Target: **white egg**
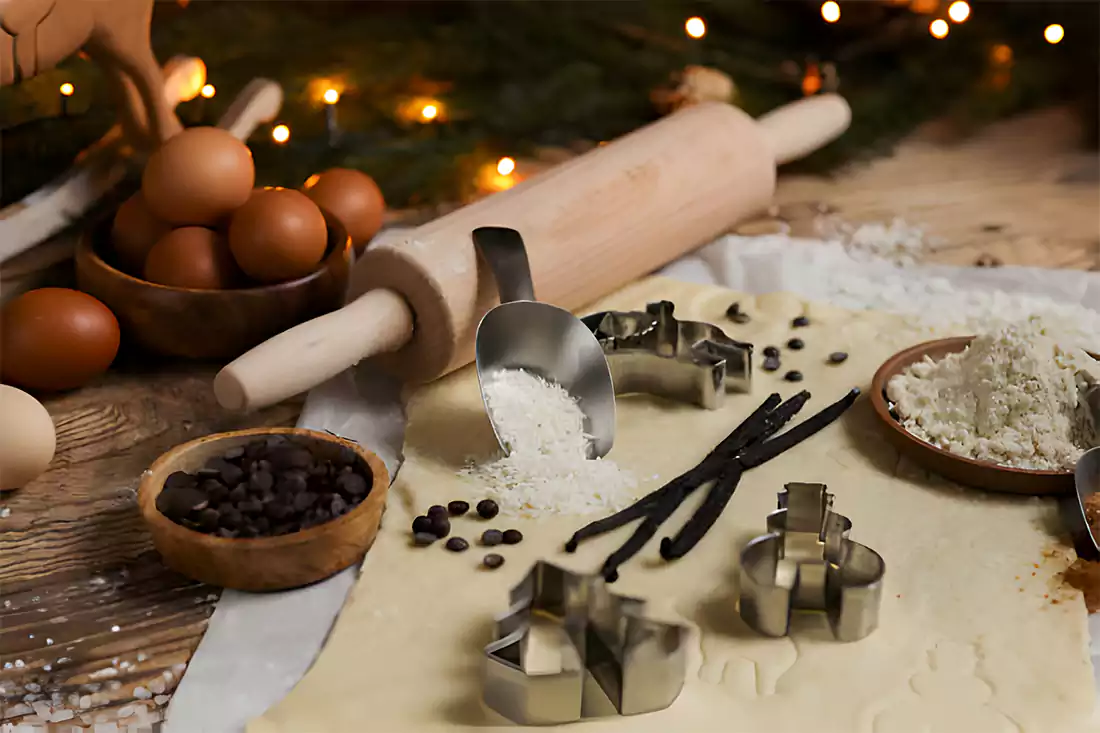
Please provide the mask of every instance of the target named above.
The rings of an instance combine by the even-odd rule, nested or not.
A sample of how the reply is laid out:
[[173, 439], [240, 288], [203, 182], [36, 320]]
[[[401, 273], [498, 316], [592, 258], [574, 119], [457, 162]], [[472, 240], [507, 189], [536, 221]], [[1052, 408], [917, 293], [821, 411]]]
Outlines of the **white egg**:
[[21, 488], [45, 472], [53, 458], [56, 447], [56, 435], [54, 423], [44, 406], [33, 397], [19, 389], [6, 385], [0, 385], [0, 490], [9, 490]]

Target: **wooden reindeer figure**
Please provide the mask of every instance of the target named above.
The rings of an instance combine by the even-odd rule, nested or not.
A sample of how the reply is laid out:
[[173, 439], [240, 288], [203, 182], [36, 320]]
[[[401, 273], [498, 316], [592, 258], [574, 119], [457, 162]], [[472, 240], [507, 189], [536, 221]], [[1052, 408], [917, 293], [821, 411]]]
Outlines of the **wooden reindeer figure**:
[[49, 69], [81, 49], [103, 69], [121, 106], [120, 116], [123, 129], [131, 144], [138, 148], [151, 149], [183, 129], [164, 93], [164, 79], [151, 47], [150, 32], [154, 0], [0, 0], [0, 86], [13, 84]]

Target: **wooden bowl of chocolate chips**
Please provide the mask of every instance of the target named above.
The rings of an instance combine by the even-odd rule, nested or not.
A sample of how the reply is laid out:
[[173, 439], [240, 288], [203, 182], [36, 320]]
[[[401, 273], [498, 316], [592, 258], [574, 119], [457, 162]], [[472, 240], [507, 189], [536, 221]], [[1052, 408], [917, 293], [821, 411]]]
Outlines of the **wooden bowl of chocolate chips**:
[[380, 457], [354, 443], [327, 433], [297, 428], [262, 428], [214, 434], [179, 445], [161, 456], [143, 475], [138, 492], [139, 505], [156, 547], [166, 565], [187, 577], [213, 585], [249, 591], [269, 591], [298, 587], [322, 580], [361, 560], [376, 537], [390, 480]]

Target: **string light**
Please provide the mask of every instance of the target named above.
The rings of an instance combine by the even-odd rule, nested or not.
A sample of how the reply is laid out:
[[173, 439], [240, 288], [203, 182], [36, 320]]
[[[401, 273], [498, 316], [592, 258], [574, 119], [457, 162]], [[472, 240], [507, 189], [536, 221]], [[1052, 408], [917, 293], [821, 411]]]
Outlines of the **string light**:
[[839, 4], [833, 0], [829, 0], [821, 5], [821, 15], [824, 20], [829, 23], [836, 23], [840, 18], [841, 14]]
[[957, 0], [948, 7], [948, 15], [951, 20], [956, 23], [962, 23], [968, 19], [971, 10], [969, 4], [963, 0]]
[[936, 19], [929, 25], [929, 32], [934, 38], [941, 39], [945, 38], [949, 32], [949, 25], [944, 19]]
[[421, 117], [425, 120], [430, 121], [436, 119], [439, 111], [437, 105], [431, 104], [425, 104], [421, 110]]
[[499, 175], [506, 176], [510, 175], [515, 169], [516, 165], [514, 159], [507, 157], [503, 157], [498, 162], [496, 168]]
[[73, 95], [75, 91], [74, 85], [67, 82], [60, 85], [59, 91], [62, 96], [69, 97]]
[[273, 140], [279, 144], [284, 144], [289, 140], [290, 134], [289, 127], [284, 124], [281, 124], [274, 127], [271, 134]]
[[685, 23], [685, 30], [688, 36], [692, 38], [699, 39], [706, 35], [706, 25], [703, 19], [697, 16], [688, 19]]
[[992, 47], [990, 54], [993, 62], [1000, 65], [1006, 65], [1012, 62], [1013, 56], [1013, 51], [1008, 45], [1002, 44], [998, 44]]
[[1056, 44], [1062, 41], [1065, 34], [1063, 26], [1059, 24], [1050, 24], [1044, 30], [1044, 39], [1051, 44]]
[[209, 99], [214, 97], [216, 93], [215, 87], [211, 84], [206, 84], [201, 87], [200, 93], [203, 98]]
[[322, 98], [325, 103], [329, 105], [334, 105], [339, 101], [340, 95], [336, 89], [329, 88], [324, 92]]

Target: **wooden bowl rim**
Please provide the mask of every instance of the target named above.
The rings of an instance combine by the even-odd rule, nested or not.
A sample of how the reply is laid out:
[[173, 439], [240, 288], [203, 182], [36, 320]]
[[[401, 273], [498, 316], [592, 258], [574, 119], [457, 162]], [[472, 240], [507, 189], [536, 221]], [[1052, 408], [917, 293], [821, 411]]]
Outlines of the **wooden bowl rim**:
[[[383, 497], [389, 486], [389, 472], [379, 456], [355, 442], [326, 432], [294, 427], [268, 427], [222, 432], [200, 437], [176, 446], [159, 456], [143, 474], [139, 484], [138, 494], [139, 506], [145, 521], [160, 531], [172, 534], [184, 541], [228, 548], [239, 548], [246, 544], [249, 550], [276, 548], [305, 544], [336, 531], [359, 518], [361, 514], [381, 510], [371, 498], [377, 493]], [[371, 493], [351, 511], [338, 518], [297, 532], [271, 537], [239, 538], [224, 538], [195, 531], [174, 522], [156, 509], [156, 498], [164, 488], [163, 481], [154, 480], [168, 465], [199, 446], [232, 438], [260, 437], [272, 435], [284, 435], [306, 437], [347, 447], [353, 450], [370, 467], [372, 474]]]
[[110, 220], [113, 212], [82, 230], [77, 242], [77, 253], [84, 256], [95, 265], [118, 279], [160, 290], [197, 295], [235, 293], [256, 295], [274, 293], [299, 287], [319, 278], [332, 269], [352, 246], [350, 235], [339, 221], [325, 209], [321, 209], [328, 228], [335, 231], [336, 235], [343, 241], [343, 246], [334, 246], [331, 252], [324, 257], [314, 271], [297, 279], [282, 282], [243, 288], [219, 289], [210, 289], [188, 288], [165, 285], [142, 279], [114, 267], [99, 255], [93, 242], [96, 233], [106, 220]]
[[921, 448], [933, 451], [949, 461], [972, 466], [980, 470], [1011, 474], [1039, 479], [1062, 478], [1073, 475], [1073, 470], [1060, 471], [1017, 468], [972, 459], [955, 454], [923, 440], [906, 430], [902, 424], [891, 415], [884, 393], [887, 380], [932, 351], [942, 350], [944, 354], [957, 353], [965, 349], [976, 335], [937, 339], [923, 342], [902, 350], [890, 357], [876, 370], [871, 383], [871, 402], [878, 417], [893, 431]]

